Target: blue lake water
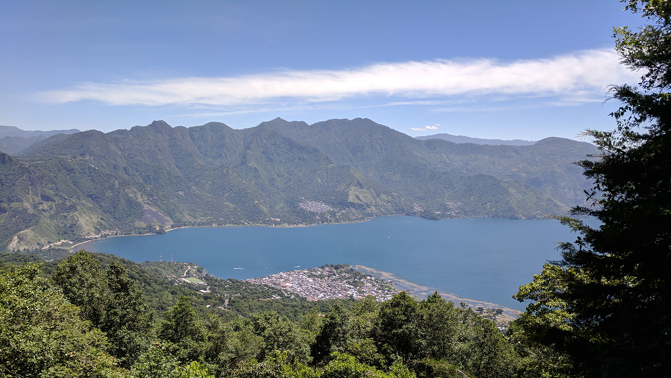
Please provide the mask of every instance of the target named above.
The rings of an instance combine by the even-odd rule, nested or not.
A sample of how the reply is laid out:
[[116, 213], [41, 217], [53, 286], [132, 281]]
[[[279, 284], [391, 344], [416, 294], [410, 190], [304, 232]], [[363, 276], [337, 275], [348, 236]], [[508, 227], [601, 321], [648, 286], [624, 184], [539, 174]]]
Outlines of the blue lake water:
[[556, 220], [514, 220], [490, 218], [460, 219], [433, 221], [412, 217], [401, 216], [397, 217], [381, 217], [361, 223], [289, 228], [251, 227], [227, 228], [192, 228], [175, 230], [162, 235], [109, 238], [85, 245], [86, 250], [116, 255], [137, 262], [162, 259], [197, 263], [217, 277], [243, 279], [263, 276], [293, 269], [315, 267], [327, 264], [357, 264], [392, 273], [401, 278], [462, 297], [490, 302], [522, 310], [526, 306], [510, 298], [521, 285], [530, 282], [546, 261], [559, 259], [556, 242], [574, 240], [576, 236]]

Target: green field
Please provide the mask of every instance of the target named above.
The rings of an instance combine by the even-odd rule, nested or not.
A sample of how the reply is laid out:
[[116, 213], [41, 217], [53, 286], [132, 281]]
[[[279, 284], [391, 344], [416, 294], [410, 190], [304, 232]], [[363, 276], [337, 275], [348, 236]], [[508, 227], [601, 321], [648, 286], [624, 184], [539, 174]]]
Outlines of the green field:
[[196, 284], [203, 283], [205, 282], [197, 278], [193, 277], [187, 277], [189, 278], [184, 278], [191, 283]]

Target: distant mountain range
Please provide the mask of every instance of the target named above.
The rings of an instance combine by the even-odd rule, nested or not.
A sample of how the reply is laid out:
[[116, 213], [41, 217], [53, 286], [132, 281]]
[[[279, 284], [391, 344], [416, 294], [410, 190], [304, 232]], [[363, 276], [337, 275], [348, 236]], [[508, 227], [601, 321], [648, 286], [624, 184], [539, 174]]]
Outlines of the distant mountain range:
[[284, 226], [358, 221], [384, 215], [406, 214], [432, 219], [472, 217], [542, 218], [552, 214], [562, 214], [570, 207], [583, 201], [583, 190], [589, 187], [580, 168], [571, 163], [598, 151], [591, 144], [558, 138], [547, 138], [528, 146], [497, 146], [453, 143], [438, 139], [418, 140], [367, 119], [331, 120], [310, 125], [303, 122], [289, 122], [278, 118], [249, 129], [235, 130], [222, 123], [211, 123], [195, 127], [173, 127], [160, 120], [147, 126], [105, 133], [92, 131], [55, 135], [32, 145], [15, 156], [0, 153], [0, 249], [14, 250], [46, 248], [63, 239], [75, 242], [108, 235], [153, 232], [179, 226], [243, 225], [248, 224]]
[[440, 139], [459, 144], [464, 143], [469, 143], [481, 145], [500, 145], [523, 146], [533, 145], [537, 141], [529, 141], [517, 139], [511, 140], [487, 139], [473, 138], [465, 136], [455, 135], [450, 134], [446, 133], [442, 133], [433, 135], [425, 136], [419, 136], [415, 138], [421, 140], [436, 139]]
[[62, 130], [42, 131], [27, 131], [11, 126], [0, 126], [0, 151], [12, 155], [24, 150], [32, 145], [49, 137], [59, 134], [71, 134], [79, 132], [81, 131], [77, 129]]

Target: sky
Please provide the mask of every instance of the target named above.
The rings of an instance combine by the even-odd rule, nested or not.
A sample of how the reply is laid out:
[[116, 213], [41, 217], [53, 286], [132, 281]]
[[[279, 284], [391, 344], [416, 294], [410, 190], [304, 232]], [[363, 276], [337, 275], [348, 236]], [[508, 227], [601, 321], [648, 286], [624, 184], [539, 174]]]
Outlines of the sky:
[[607, 101], [609, 85], [636, 83], [641, 75], [619, 64], [612, 35], [614, 26], [641, 26], [641, 17], [622, 10], [623, 5], [615, 0], [512, 1], [289, 1], [29, 1], [0, 0], [0, 124], [31, 130], [70, 129], [112, 131], [163, 120], [174, 126], [198, 126], [215, 120], [240, 130], [275, 118], [312, 123], [337, 118], [367, 118], [412, 136], [446, 133], [481, 138], [537, 140], [552, 136], [575, 138], [587, 129], [611, 130], [615, 124], [608, 114], [617, 108], [617, 101]]

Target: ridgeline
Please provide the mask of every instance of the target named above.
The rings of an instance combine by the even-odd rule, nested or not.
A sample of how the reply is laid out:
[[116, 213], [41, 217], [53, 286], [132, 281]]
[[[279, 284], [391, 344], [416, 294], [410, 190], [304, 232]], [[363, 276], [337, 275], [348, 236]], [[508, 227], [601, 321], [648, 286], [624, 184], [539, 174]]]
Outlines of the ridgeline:
[[219, 122], [196, 127], [172, 127], [159, 120], [147, 126], [105, 133], [93, 131], [56, 135], [32, 145], [15, 156], [0, 153], [0, 250], [41, 252], [44, 256], [70, 244], [108, 236], [163, 232], [167, 229], [185, 226], [261, 225], [286, 226], [360, 221], [377, 216], [405, 214], [433, 219], [471, 217], [540, 218], [564, 213], [569, 207], [582, 202], [583, 191], [589, 184], [572, 163], [597, 150], [591, 144], [550, 137], [529, 146], [495, 146], [453, 143], [436, 139], [418, 140], [367, 119], [332, 120], [311, 125], [301, 122], [288, 122], [278, 118], [249, 129], [235, 130]]

